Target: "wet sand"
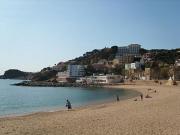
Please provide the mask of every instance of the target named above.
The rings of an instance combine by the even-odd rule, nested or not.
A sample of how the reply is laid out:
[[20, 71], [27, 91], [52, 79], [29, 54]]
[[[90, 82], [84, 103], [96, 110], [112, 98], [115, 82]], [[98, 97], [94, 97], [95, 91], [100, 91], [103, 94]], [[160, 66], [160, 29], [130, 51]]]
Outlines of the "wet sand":
[[[172, 86], [160, 85], [152, 83], [146, 83], [142, 82], [140, 83], [134, 83], [134, 85], [127, 85], [111, 86], [114, 87], [125, 88], [135, 90], [142, 92], [144, 96], [148, 94], [153, 98], [144, 98], [143, 101], [140, 100], [140, 96], [132, 99], [124, 100], [117, 102], [106, 103], [98, 105], [94, 105], [86, 107], [70, 110], [72, 111], [64, 111], [54, 112], [38, 113], [25, 116], [6, 118], [0, 118], [0, 135], [7, 135], [5, 134], [14, 135], [176, 135], [180, 134], [180, 86]], [[149, 87], [153, 90], [148, 91]], [[158, 91], [155, 94], [154, 90]], [[133, 100], [137, 99], [137, 101]]]

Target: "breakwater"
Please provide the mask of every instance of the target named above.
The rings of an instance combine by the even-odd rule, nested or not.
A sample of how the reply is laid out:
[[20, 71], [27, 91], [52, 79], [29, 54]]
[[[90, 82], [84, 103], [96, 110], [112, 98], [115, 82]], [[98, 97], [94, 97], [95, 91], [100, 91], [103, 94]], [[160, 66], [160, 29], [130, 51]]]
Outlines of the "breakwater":
[[39, 82], [35, 81], [24, 81], [22, 82], [13, 84], [11, 85], [20, 86], [35, 87], [101, 87], [109, 85], [114, 85], [112, 84], [93, 84], [79, 83], [75, 83], [59, 82], [54, 82], [38, 81]]

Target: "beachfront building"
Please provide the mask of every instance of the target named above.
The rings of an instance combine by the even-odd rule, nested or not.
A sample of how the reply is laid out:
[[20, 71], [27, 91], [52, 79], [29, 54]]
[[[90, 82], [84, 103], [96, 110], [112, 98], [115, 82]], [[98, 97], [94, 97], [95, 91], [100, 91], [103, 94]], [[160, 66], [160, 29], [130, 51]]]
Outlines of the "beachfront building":
[[120, 75], [111, 75], [107, 74], [109, 75], [92, 75], [94, 76], [80, 78], [80, 79], [76, 81], [78, 82], [84, 82], [88, 84], [111, 84], [123, 82], [123, 77]]
[[84, 76], [85, 74], [85, 70], [83, 65], [68, 65], [67, 71], [62, 72], [58, 72], [57, 77], [57, 81], [60, 82], [75, 82], [76, 80], [77, 79]]
[[106, 84], [119, 83], [123, 81], [123, 77], [120, 75], [99, 75], [97, 76], [93, 76], [93, 83], [102, 84]]
[[70, 77], [72, 77], [76, 78], [81, 77], [85, 75], [85, 70], [84, 65], [68, 65], [68, 67], [67, 72]]

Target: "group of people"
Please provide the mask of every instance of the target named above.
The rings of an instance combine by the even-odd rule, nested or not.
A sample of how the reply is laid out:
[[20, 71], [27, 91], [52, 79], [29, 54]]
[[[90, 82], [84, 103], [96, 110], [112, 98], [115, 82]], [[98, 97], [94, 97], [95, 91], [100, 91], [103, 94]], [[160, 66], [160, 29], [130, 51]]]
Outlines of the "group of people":
[[[70, 102], [67, 98], [66, 102], [66, 106], [68, 109], [68, 110], [72, 109], [72, 107]], [[143, 101], [144, 96], [141, 92], [140, 97], [141, 101]], [[120, 99], [119, 100], [119, 95], [116, 95], [116, 100], [119, 101]], [[145, 97], [146, 98], [153, 98], [147, 94]], [[155, 90], [154, 92], [156, 93], [158, 91]], [[148, 91], [151, 90], [153, 89], [148, 89]], [[137, 101], [137, 99], [134, 100]]]
[[[144, 96], [143, 95], [143, 94], [141, 92], [140, 97], [142, 101]], [[144, 97], [146, 98], [153, 98], [148, 94]], [[148, 88], [148, 92], [154, 90], [150, 88], [149, 90]], [[157, 93], [157, 90], [152, 91], [155, 93]]]
[[[143, 101], [144, 98], [152, 98], [149, 94], [145, 95], [145, 97], [142, 92], [140, 95], [141, 102], [142, 101]], [[157, 93], [157, 90], [154, 90], [150, 88], [146, 90], [148, 90], [148, 94], [150, 91], [156, 93]], [[133, 101], [138, 101], [137, 98]]]
[[[72, 109], [72, 107], [71, 103], [67, 98], [66, 102], [66, 106], [68, 109], [68, 110]], [[118, 101], [120, 100], [118, 95], [116, 95], [117, 102]]]

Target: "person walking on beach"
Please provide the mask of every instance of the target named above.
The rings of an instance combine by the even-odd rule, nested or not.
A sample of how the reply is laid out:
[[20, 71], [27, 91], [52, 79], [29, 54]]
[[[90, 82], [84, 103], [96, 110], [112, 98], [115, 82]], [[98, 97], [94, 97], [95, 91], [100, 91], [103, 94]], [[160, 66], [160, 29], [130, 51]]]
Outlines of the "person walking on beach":
[[119, 96], [117, 94], [116, 98], [117, 96], [117, 101], [119, 101]]
[[68, 109], [68, 110], [72, 109], [72, 107], [70, 102], [67, 98], [66, 102], [66, 106]]
[[141, 98], [141, 102], [143, 99], [143, 94], [141, 92], [140, 96]]

